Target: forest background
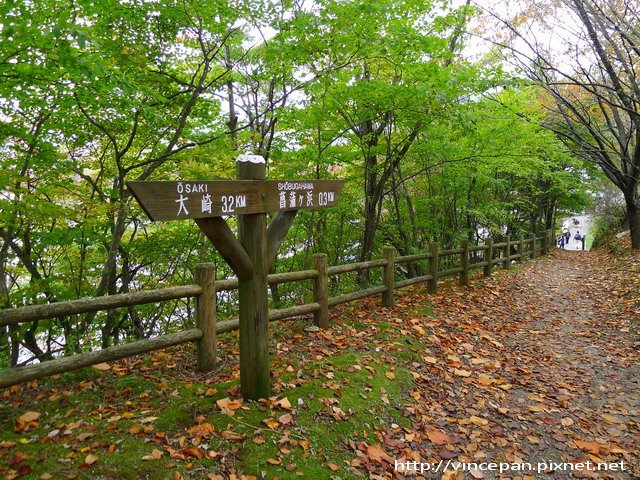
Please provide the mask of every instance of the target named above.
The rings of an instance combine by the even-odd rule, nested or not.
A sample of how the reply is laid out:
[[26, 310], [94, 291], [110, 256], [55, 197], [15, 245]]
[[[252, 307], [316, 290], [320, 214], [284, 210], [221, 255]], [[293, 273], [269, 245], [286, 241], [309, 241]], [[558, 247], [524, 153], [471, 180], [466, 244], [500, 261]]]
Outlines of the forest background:
[[[0, 9], [0, 309], [191, 283], [196, 262], [215, 262], [219, 279], [232, 273], [192, 222], [150, 223], [125, 186], [128, 180], [234, 179], [237, 154], [252, 153], [265, 156], [269, 179], [345, 179], [345, 187], [337, 208], [299, 212], [272, 270], [287, 271], [309, 268], [312, 252], [327, 253], [330, 265], [373, 258], [384, 245], [393, 245], [401, 255], [425, 251], [431, 240], [448, 249], [464, 238], [476, 244], [488, 236], [517, 235], [553, 228], [557, 217], [618, 196], [626, 211], [636, 249], [640, 244], [637, 219], [638, 105], [635, 78], [638, 54], [637, 6], [636, 2], [519, 2], [516, 10], [501, 9], [501, 17], [470, 2], [391, 0], [244, 1], [134, 0], [4, 2]], [[0, 369], [187, 328], [193, 322], [193, 304], [183, 301], [47, 320], [3, 328], [0, 334]], [[559, 19], [574, 34], [567, 50], [552, 49], [529, 34], [550, 32]], [[304, 292], [272, 288], [272, 304], [295, 303]], [[480, 37], [491, 38], [490, 48], [476, 46]], [[419, 264], [403, 273], [409, 277], [419, 274]], [[331, 287], [336, 290], [350, 288], [344, 281]]]

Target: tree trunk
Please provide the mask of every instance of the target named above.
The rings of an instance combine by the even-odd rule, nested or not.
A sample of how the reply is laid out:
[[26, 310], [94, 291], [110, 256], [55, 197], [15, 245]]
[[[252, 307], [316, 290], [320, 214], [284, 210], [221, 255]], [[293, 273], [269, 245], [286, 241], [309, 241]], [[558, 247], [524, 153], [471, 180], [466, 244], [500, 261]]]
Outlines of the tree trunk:
[[631, 240], [631, 246], [632, 250], [640, 250], [640, 205], [635, 194], [636, 187], [635, 184], [632, 192], [624, 191], [627, 211], [627, 217]]

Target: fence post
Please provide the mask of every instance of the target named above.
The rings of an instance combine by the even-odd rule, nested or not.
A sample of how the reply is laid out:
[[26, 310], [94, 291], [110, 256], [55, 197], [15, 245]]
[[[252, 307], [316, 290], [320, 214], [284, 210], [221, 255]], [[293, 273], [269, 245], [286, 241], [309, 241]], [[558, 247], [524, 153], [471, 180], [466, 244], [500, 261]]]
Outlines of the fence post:
[[509, 269], [510, 267], [511, 253], [511, 246], [510, 237], [508, 234], [505, 239], [506, 244], [504, 248], [504, 252], [503, 269]]
[[519, 263], [522, 263], [524, 260], [524, 236], [522, 233], [519, 237], [519, 242], [518, 240], [519, 246], [518, 245], [519, 258]]
[[489, 237], [489, 238], [485, 239], [484, 261], [488, 264], [484, 266], [484, 270], [483, 272], [485, 277], [491, 276], [492, 267], [493, 261], [493, 239]]
[[531, 233], [530, 235], [531, 241], [531, 254], [530, 259], [534, 259], [536, 256], [536, 237], [535, 233]]
[[313, 293], [314, 297], [314, 301], [320, 305], [320, 309], [314, 312], [314, 321], [316, 326], [323, 329], [329, 328], [328, 297], [327, 255], [323, 253], [313, 254], [313, 268], [318, 271], [318, 277], [315, 279]]
[[215, 267], [213, 263], [201, 263], [196, 265], [195, 270], [195, 282], [202, 287], [202, 292], [196, 299], [196, 313], [198, 328], [202, 329], [203, 335], [202, 339], [198, 342], [197, 353], [197, 367], [199, 371], [204, 372], [213, 370], [215, 368], [217, 359], [216, 354], [216, 300], [215, 274]]
[[428, 293], [433, 294], [437, 293], [437, 285], [439, 265], [439, 261], [438, 246], [437, 242], [431, 242], [429, 245], [429, 251], [430, 255], [429, 264], [429, 273], [431, 278], [428, 282]]
[[461, 242], [461, 260], [460, 265], [462, 269], [459, 278], [459, 282], [461, 286], [465, 286], [469, 284], [469, 241], [466, 239]]
[[394, 280], [395, 262], [395, 249], [391, 246], [385, 246], [383, 249], [383, 254], [384, 258], [387, 262], [383, 272], [383, 284], [387, 287], [386, 291], [382, 293], [382, 305], [385, 307], [393, 307], [395, 302], [394, 294], [395, 284]]
[[546, 255], [546, 254], [549, 250], [549, 236], [547, 231], [545, 230], [542, 236], [541, 255]]

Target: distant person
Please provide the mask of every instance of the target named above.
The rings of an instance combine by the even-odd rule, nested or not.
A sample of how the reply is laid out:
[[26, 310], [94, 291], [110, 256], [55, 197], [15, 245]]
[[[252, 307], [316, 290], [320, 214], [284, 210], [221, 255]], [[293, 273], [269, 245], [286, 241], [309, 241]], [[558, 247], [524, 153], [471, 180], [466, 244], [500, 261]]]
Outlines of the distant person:
[[568, 246], [570, 242], [571, 235], [569, 230], [568, 229], [565, 233], [565, 245]]
[[559, 248], [564, 248], [565, 244], [565, 238], [564, 234], [562, 235], [560, 235], [558, 239], [557, 244]]

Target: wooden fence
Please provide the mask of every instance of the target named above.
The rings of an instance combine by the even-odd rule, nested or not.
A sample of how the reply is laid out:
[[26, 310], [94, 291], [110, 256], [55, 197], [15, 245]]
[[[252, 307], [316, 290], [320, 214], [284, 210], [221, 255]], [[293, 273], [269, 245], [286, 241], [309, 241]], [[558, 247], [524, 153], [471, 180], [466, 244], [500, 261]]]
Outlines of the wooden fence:
[[[316, 254], [313, 258], [313, 269], [309, 270], [268, 275], [269, 284], [310, 280], [314, 281], [312, 303], [269, 311], [269, 322], [313, 313], [315, 324], [320, 328], [329, 328], [329, 307], [382, 293], [382, 304], [387, 307], [394, 306], [394, 290], [427, 281], [429, 293], [436, 293], [438, 279], [459, 274], [460, 285], [468, 285], [470, 271], [482, 268], [484, 276], [490, 276], [494, 265], [507, 269], [513, 260], [522, 261], [548, 251], [554, 242], [553, 231], [549, 230], [542, 236], [521, 236], [517, 239], [507, 237], [504, 241], [494, 243], [490, 237], [483, 245], [471, 246], [465, 240], [459, 249], [439, 250], [437, 243], [430, 243], [428, 252], [396, 257], [394, 247], [384, 247], [382, 259], [328, 267], [326, 254]], [[215, 281], [213, 264], [198, 264], [195, 271], [194, 284], [182, 286], [39, 305], [0, 310], [0, 326], [14, 325], [26, 322], [190, 297], [196, 297], [197, 328], [190, 329], [95, 351], [56, 359], [41, 363], [13, 368], [0, 372], [0, 388], [48, 376], [189, 342], [197, 342], [198, 371], [211, 371], [216, 365], [216, 335], [239, 329], [238, 318], [216, 322], [216, 292], [234, 290], [239, 286], [236, 279]], [[329, 277], [341, 274], [383, 267], [382, 284], [336, 297], [329, 297]], [[428, 274], [397, 281], [395, 275], [396, 266], [416, 261], [428, 261]], [[459, 256], [459, 266], [443, 270], [439, 269], [442, 258]], [[470, 263], [470, 254], [476, 254], [482, 252], [482, 262]]]

